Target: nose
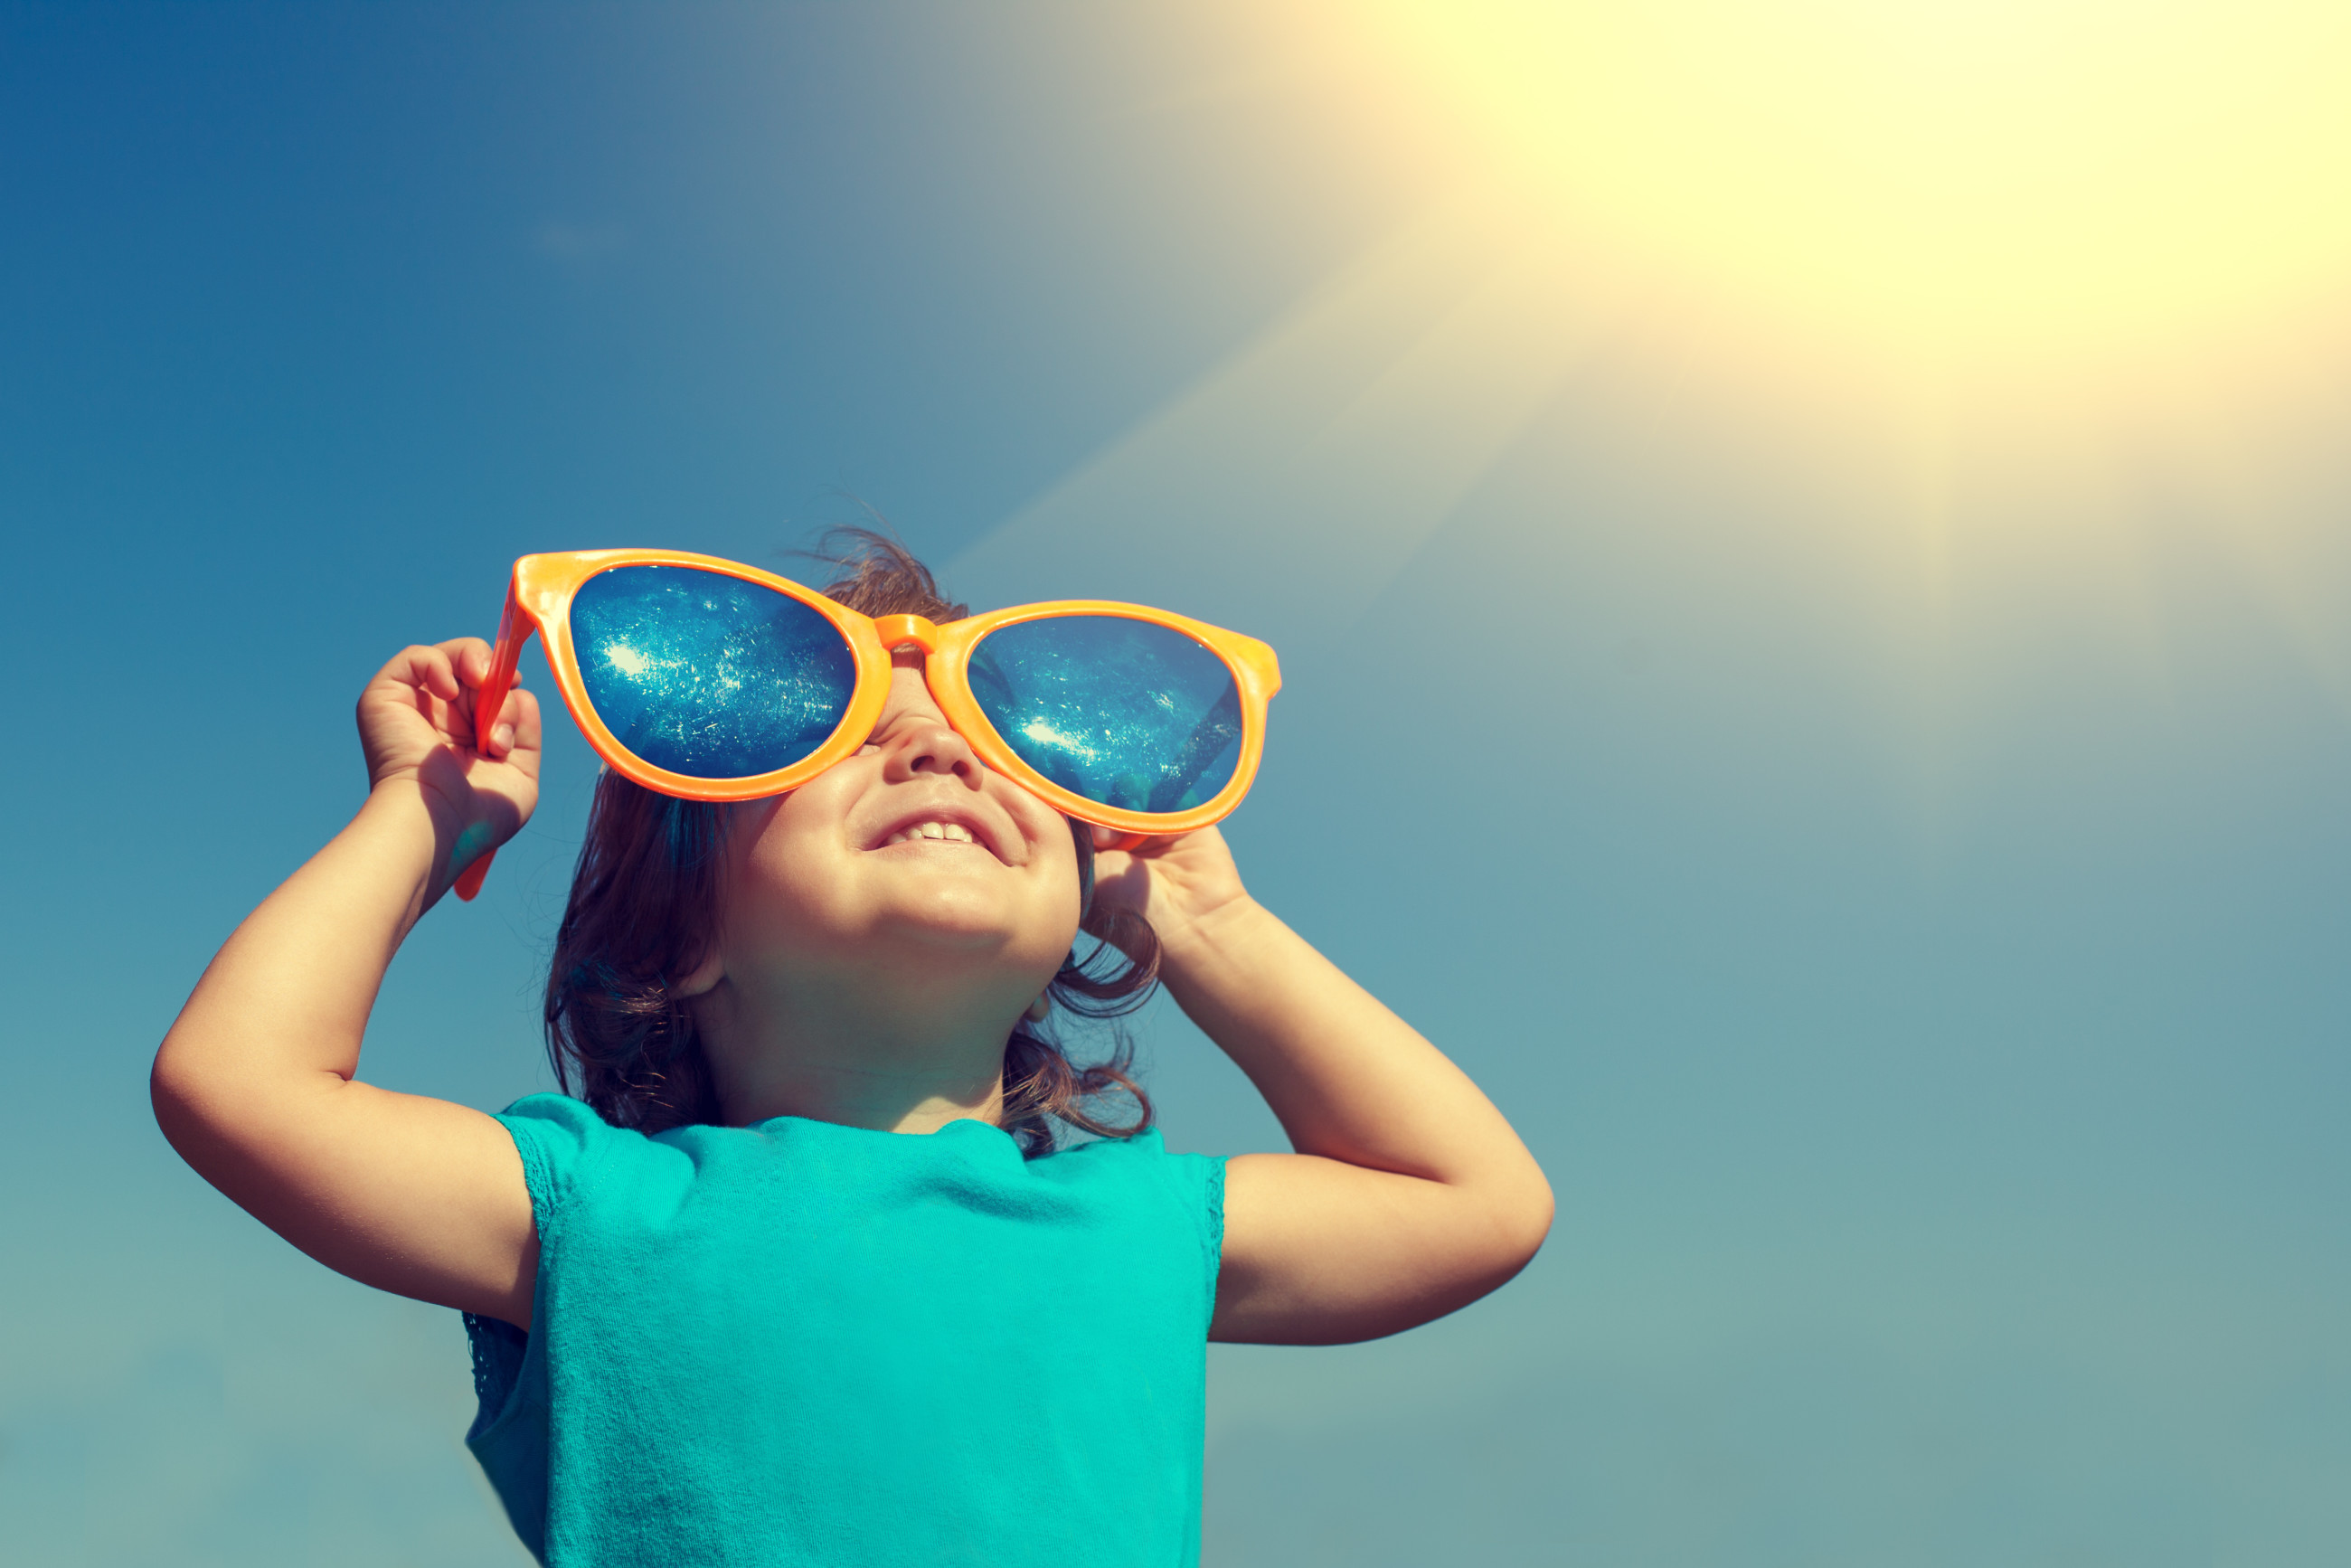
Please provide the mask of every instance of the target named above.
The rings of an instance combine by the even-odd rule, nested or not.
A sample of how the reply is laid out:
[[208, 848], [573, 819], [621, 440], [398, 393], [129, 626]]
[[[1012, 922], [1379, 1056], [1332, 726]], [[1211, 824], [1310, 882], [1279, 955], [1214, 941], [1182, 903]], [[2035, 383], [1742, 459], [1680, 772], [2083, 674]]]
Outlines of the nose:
[[951, 778], [976, 790], [981, 787], [982, 764], [964, 738], [948, 725], [922, 685], [920, 655], [898, 654], [896, 681], [911, 685], [919, 695], [886, 724], [883, 747], [884, 780], [904, 783], [927, 773]]
[[907, 782], [927, 773], [951, 778], [974, 789], [980, 788], [981, 764], [967, 742], [939, 716], [907, 714], [893, 726], [884, 747], [883, 777], [890, 782]]

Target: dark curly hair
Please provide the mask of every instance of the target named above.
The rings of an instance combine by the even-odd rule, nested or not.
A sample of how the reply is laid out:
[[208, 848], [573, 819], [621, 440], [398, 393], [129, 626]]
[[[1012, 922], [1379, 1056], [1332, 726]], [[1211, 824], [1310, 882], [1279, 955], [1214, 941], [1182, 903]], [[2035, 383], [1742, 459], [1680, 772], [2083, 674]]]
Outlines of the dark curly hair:
[[[671, 992], [670, 980], [699, 967], [715, 938], [727, 807], [665, 797], [608, 771], [600, 780], [550, 965], [544, 1006], [547, 1043], [557, 1082], [614, 1125], [649, 1132], [721, 1120], [713, 1082], [689, 1004]], [[1097, 910], [1092, 898], [1094, 848], [1086, 825], [1071, 821], [1083, 891], [1081, 930], [1092, 942], [1082, 956], [1074, 947], [1048, 988], [1049, 1020], [1018, 1024], [1005, 1044], [1002, 1124], [1031, 1158], [1052, 1151], [1057, 1120], [1098, 1136], [1128, 1137], [1151, 1125], [1152, 1103], [1132, 1074], [1132, 1043], [1113, 1026], [1108, 1059], [1080, 1066], [1059, 1040], [1052, 1016], [1110, 1021], [1144, 1005], [1156, 983], [1159, 945], [1147, 922], [1132, 910]], [[969, 612], [942, 597], [928, 569], [895, 540], [868, 528], [836, 529], [809, 556], [833, 570], [824, 594], [866, 615], [916, 614], [945, 623]]]

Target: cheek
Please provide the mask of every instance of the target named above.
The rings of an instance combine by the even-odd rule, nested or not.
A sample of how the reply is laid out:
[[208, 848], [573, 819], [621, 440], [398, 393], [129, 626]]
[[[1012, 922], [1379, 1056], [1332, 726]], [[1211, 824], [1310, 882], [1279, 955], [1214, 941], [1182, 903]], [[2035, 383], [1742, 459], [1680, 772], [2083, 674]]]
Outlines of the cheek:
[[1049, 814], [1049, 824], [1033, 831], [1032, 841], [1039, 841], [1042, 855], [1037, 884], [1040, 927], [1057, 940], [1064, 952], [1077, 939], [1082, 904], [1082, 884], [1076, 851], [1070, 840], [1067, 823], [1056, 814]]
[[758, 815], [738, 824], [720, 898], [724, 925], [731, 946], [740, 937], [755, 944], [779, 939], [798, 940], [820, 934], [832, 924], [831, 905], [839, 900], [844, 888], [836, 833], [824, 833], [819, 801], [801, 802], [804, 792], [758, 807]]

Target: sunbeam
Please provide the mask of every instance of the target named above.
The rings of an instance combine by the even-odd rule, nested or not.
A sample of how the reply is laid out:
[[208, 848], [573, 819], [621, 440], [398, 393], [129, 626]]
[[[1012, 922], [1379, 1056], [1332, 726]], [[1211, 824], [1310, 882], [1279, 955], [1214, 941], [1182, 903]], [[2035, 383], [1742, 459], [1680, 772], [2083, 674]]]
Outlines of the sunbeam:
[[[1259, 623], [1276, 614], [1295, 636], [1344, 626], [1389, 584], [1436, 527], [1544, 410], [1604, 315], [1600, 280], [1562, 287], [1562, 258], [1508, 234], [1510, 220], [1487, 203], [1464, 199], [1438, 206], [1340, 273], [1243, 349], [1037, 499], [955, 563], [957, 581], [1061, 583], [1061, 592], [1196, 593], [1203, 612]], [[1243, 559], [1253, 570], [1237, 577], [1229, 564]]]
[[[1390, 193], [1393, 235], [1024, 509], [962, 563], [1078, 564], [1090, 531], [1114, 517], [1162, 539], [1160, 581], [1197, 553], [1244, 542], [1277, 582], [1311, 558], [1340, 620], [1369, 602], [1489, 470], [1545, 432], [1553, 391], [1594, 351], [1649, 419], [1623, 463], [1749, 469], [1750, 488], [1797, 486], [1892, 539], [1877, 587], [1919, 668], [1958, 669], [1986, 597], [2130, 554], [2137, 507], [2159, 473], [2172, 508], [2242, 542], [2230, 550], [2339, 685], [2346, 666], [2307, 565], [2325, 494], [2325, 421], [2350, 316], [2351, 8], [2274, 0], [2126, 6], [2114, 0], [1669, 0], [1634, 8], [1580, 0], [1384, 0], [1357, 8], [1302, 0], [1250, 14], [1247, 65], [1216, 90], [1279, 94], [1354, 165], [1333, 172]], [[2080, 592], [2132, 605], [2101, 612], [2158, 667], [2160, 624], [2126, 559]]]

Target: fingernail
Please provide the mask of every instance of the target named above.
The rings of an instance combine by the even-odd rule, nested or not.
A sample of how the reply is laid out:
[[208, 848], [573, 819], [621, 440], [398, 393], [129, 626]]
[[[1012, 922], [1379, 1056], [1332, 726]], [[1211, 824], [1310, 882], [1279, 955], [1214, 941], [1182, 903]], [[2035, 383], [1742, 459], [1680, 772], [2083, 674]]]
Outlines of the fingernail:
[[514, 727], [510, 725], [502, 723], [495, 727], [493, 732], [493, 744], [501, 749], [510, 748], [514, 743], [515, 734]]

